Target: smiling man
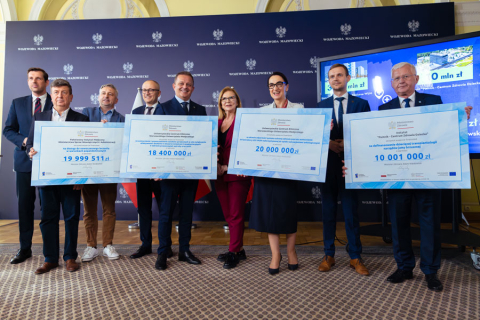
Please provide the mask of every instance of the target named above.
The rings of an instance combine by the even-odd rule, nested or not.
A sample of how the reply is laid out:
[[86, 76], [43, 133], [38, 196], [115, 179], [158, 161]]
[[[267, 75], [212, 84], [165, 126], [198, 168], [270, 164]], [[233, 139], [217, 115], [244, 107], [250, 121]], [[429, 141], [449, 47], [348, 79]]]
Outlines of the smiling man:
[[51, 110], [52, 106], [51, 96], [45, 91], [49, 83], [48, 75], [43, 69], [37, 68], [30, 68], [27, 72], [28, 84], [31, 94], [13, 100], [8, 115], [3, 132], [4, 136], [16, 146], [14, 152], [14, 168], [16, 180], [16, 191], [18, 203], [19, 231], [20, 248], [16, 255], [10, 261], [11, 264], [17, 264], [22, 262], [31, 257], [32, 253], [31, 249], [34, 226], [34, 207], [36, 196], [36, 188], [31, 186], [31, 171], [32, 165], [25, 151], [27, 139], [34, 114], [44, 111]]
[[324, 246], [325, 255], [318, 269], [323, 272], [329, 271], [334, 264], [336, 223], [337, 205], [337, 198], [340, 198], [345, 221], [345, 226], [349, 247], [350, 265], [358, 273], [362, 275], [370, 275], [361, 258], [362, 246], [360, 241], [358, 207], [356, 190], [345, 189], [345, 179], [342, 175], [342, 161], [344, 157], [343, 126], [343, 115], [347, 114], [371, 111], [367, 101], [351, 95], [347, 91], [347, 85], [351, 78], [347, 68], [342, 64], [333, 64], [328, 73], [328, 80], [333, 91], [333, 95], [317, 104], [319, 108], [333, 108], [333, 113], [334, 127], [331, 131], [325, 183], [320, 184], [322, 200], [322, 211]]
[[[77, 271], [80, 265], [75, 262], [78, 255], [76, 248], [77, 248], [78, 229], [80, 210], [80, 198], [82, 185], [51, 185], [38, 188], [42, 205], [41, 210], [41, 220], [40, 225], [43, 241], [43, 253], [45, 257], [45, 263], [34, 272], [40, 274], [46, 273], [58, 266], [59, 254], [59, 230], [60, 208], [62, 208], [65, 225], [65, 241], [63, 258], [66, 266], [66, 270], [70, 272]], [[69, 108], [73, 98], [72, 88], [69, 82], [63, 79], [57, 79], [51, 83], [51, 93], [53, 105], [53, 109], [34, 114], [34, 121], [52, 121], [56, 122], [75, 121], [88, 121], [88, 117]], [[31, 159], [39, 152], [33, 148], [34, 140], [34, 122], [32, 122], [26, 146], [27, 153]]]
[[[116, 220], [115, 206], [115, 202], [117, 195], [117, 183], [109, 184], [86, 184], [82, 189], [82, 197], [84, 205], [84, 213], [83, 218], [86, 232], [87, 242], [87, 246], [82, 257], [83, 262], [91, 261], [98, 256], [97, 242], [98, 220], [97, 210], [98, 198], [98, 193], [100, 193], [103, 211], [102, 220], [102, 229], [103, 255], [107, 257], [111, 260], [119, 259], [119, 255], [113, 246], [113, 238]], [[83, 109], [82, 113], [88, 117], [90, 122], [100, 122], [104, 123], [111, 122], [125, 122], [124, 116], [115, 110], [115, 106], [118, 102], [118, 92], [116, 88], [113, 84], [105, 84], [100, 87], [98, 99], [99, 103], [99, 107], [88, 107]]]

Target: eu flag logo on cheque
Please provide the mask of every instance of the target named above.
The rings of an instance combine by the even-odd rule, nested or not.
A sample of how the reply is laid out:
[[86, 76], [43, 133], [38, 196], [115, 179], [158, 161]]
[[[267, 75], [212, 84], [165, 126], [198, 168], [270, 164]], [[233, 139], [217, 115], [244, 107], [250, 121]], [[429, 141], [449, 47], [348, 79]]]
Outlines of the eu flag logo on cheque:
[[355, 177], [358, 178], [358, 174], [355, 174]]
[[42, 172], [42, 175], [45, 176], [45, 172]]
[[449, 176], [456, 176], [456, 172], [449, 172]]
[[208, 170], [208, 166], [204, 166], [203, 169], [204, 170]]
[[311, 167], [311, 170], [316, 170], [316, 167]]

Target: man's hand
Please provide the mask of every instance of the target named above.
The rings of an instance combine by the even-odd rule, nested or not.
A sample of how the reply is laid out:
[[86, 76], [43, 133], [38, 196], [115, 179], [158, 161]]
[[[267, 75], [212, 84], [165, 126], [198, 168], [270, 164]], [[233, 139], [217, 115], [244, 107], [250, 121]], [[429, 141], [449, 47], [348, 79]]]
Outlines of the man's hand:
[[103, 123], [107, 123], [108, 122], [107, 119], [102, 119], [101, 122]]
[[34, 158], [32, 157], [38, 153], [33, 147], [31, 148], [30, 149], [29, 154], [28, 154], [30, 158], [30, 159]]
[[28, 137], [25, 137], [22, 144], [24, 146], [26, 146], [26, 143], [28, 139]]
[[332, 131], [334, 126], [333, 119], [331, 119], [330, 128], [331, 132]]
[[470, 118], [471, 110], [474, 108], [471, 106], [467, 106], [466, 108], [465, 106], [465, 111], [467, 115], [467, 120], [471, 119]]
[[73, 185], [73, 190], [81, 190], [83, 187], [83, 185]]
[[341, 147], [338, 141], [330, 140], [329, 145], [329, 149], [338, 154], [339, 153], [343, 152], [343, 147]]
[[[342, 177], [344, 177], [348, 174], [347, 173], [348, 168], [344, 166], [342, 166]], [[345, 164], [345, 162], [346, 161], [342, 160], [342, 163]]]
[[161, 181], [163, 179], [159, 178], [156, 178], [152, 180], [156, 181]]
[[335, 141], [337, 142], [339, 147], [342, 150], [339, 152], [344, 152], [344, 140], [342, 139], [336, 139]]
[[224, 175], [227, 171], [228, 170], [228, 166], [226, 165], [217, 165], [217, 175], [220, 176]]

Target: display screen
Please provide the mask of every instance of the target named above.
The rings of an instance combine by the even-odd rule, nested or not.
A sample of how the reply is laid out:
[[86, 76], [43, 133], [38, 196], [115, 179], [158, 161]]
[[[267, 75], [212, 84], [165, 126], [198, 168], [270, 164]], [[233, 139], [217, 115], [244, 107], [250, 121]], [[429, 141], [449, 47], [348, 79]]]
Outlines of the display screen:
[[332, 96], [332, 89], [328, 83], [328, 70], [334, 64], [339, 63], [343, 64], [348, 68], [351, 78], [346, 88], [350, 94], [368, 100], [371, 110], [378, 110], [379, 106], [397, 97], [395, 92], [391, 85], [391, 69], [393, 65], [402, 62], [412, 63], [416, 67], [419, 80], [416, 87], [416, 91], [441, 96], [443, 103], [465, 102], [473, 108], [468, 125], [470, 152], [474, 158], [480, 158], [480, 45], [480, 32], [468, 34], [399, 46], [354, 53], [338, 57], [323, 58], [318, 61], [318, 71], [319, 78], [318, 89], [319, 101]]

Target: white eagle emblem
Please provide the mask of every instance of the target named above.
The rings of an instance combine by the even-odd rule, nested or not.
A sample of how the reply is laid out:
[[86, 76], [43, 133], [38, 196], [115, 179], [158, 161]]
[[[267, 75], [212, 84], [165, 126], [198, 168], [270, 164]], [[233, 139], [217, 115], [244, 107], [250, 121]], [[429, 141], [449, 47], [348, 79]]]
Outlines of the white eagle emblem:
[[409, 21], [408, 24], [409, 30], [412, 32], [414, 32], [418, 31], [420, 23], [418, 21], [412, 20], [413, 21]]
[[152, 36], [153, 42], [157, 42], [156, 43], [160, 42], [162, 37], [162, 33], [157, 31], [153, 33], [152, 32]]
[[222, 39], [223, 35], [223, 31], [219, 29], [215, 30], [213, 32], [214, 39], [217, 40], [217, 41]]
[[246, 61], [246, 65], [248, 70], [254, 70], [256, 65], [256, 60], [252, 59], [250, 59]]
[[220, 91], [216, 90], [218, 91], [213, 92], [212, 97], [215, 102], [218, 103], [219, 95], [220, 95]]
[[98, 104], [98, 95], [99, 94], [95, 93], [90, 96], [91, 104], [95, 104], [94, 105]]
[[123, 64], [123, 67], [124, 73], [131, 73], [133, 69], [133, 64], [128, 62], [127, 62]]
[[98, 44], [97, 45], [101, 43], [102, 37], [102, 35], [98, 33], [97, 33], [92, 36], [92, 37], [94, 44]]
[[319, 187], [317, 186], [316, 186], [312, 188], [312, 195], [315, 199], [319, 199], [321, 195], [321, 191]]
[[128, 194], [124, 188], [122, 186], [119, 190], [119, 195], [120, 193], [121, 198], [126, 199], [124, 198], [128, 198]]
[[65, 65], [64, 65], [63, 69], [65, 74], [68, 75], [72, 74], [73, 70], [73, 65], [67, 64]]
[[345, 24], [340, 26], [341, 33], [346, 36], [347, 34], [348, 36], [351, 32], [351, 25], [350, 25], [346, 23]]
[[189, 72], [193, 70], [194, 64], [194, 63], [188, 60], [187, 62], [184, 62], [183, 67], [184, 65], [184, 70]]
[[287, 30], [286, 29], [286, 28], [281, 26], [277, 28], [276, 29], [276, 34], [278, 38], [284, 38]]
[[36, 34], [33, 38], [34, 42], [34, 44], [38, 46], [42, 45], [43, 40], [43, 36], [39, 34], [37, 36]]
[[312, 68], [316, 68], [317, 66], [317, 57], [315, 56], [311, 58], [310, 59], [310, 63]]

